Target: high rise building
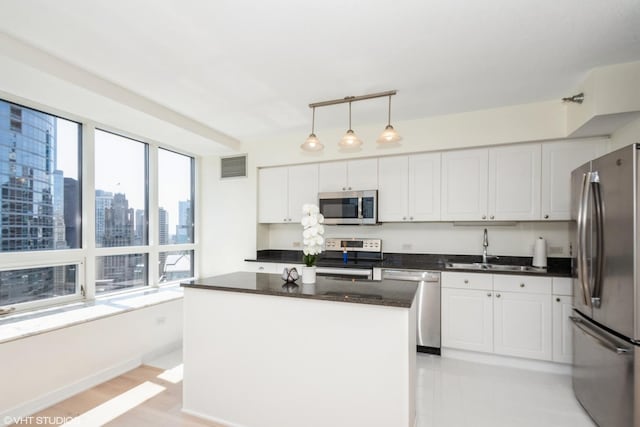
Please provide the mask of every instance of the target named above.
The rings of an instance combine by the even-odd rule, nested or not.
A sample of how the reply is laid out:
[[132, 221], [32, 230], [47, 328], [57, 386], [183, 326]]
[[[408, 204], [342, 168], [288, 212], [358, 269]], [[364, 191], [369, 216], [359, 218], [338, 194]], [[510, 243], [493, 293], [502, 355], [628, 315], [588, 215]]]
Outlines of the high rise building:
[[95, 236], [96, 246], [102, 246], [103, 244], [105, 233], [105, 213], [108, 208], [110, 208], [113, 200], [113, 193], [104, 191], [96, 188], [95, 205], [95, 226], [96, 234]]
[[169, 240], [169, 214], [167, 210], [161, 207], [159, 209], [159, 244], [161, 245], [170, 243]]
[[176, 234], [175, 243], [190, 243], [193, 241], [192, 236], [192, 229], [193, 231], [192, 222], [193, 222], [192, 217], [191, 200], [187, 200], [185, 201], [179, 201], [179, 219], [178, 223], [176, 227]]
[[81, 218], [80, 203], [80, 193], [79, 184], [76, 179], [65, 177], [64, 180], [64, 214], [65, 236], [68, 247], [75, 248], [81, 247], [80, 238], [81, 240], [80, 231]]
[[147, 230], [147, 226], [145, 218], [145, 210], [139, 209], [135, 209], [135, 245], [143, 245], [147, 242], [146, 238]]
[[54, 217], [53, 197], [55, 182], [54, 175], [56, 151], [56, 132], [55, 117], [26, 108], [5, 102], [0, 102], [0, 194], [0, 201], [2, 208], [2, 215], [0, 221], [0, 251], [23, 251], [55, 248]]

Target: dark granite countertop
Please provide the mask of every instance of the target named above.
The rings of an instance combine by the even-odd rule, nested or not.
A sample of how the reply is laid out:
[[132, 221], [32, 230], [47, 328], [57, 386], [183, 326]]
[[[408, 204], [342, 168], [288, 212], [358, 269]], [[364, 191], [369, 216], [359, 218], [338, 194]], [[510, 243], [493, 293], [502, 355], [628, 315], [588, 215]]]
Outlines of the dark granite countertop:
[[181, 286], [189, 288], [247, 293], [277, 296], [364, 304], [406, 308], [410, 308], [417, 289], [417, 284], [412, 282], [388, 280], [372, 281], [360, 281], [335, 279], [318, 276], [315, 284], [311, 285], [295, 284], [286, 284], [279, 275], [263, 273], [236, 272], [228, 274], [183, 282]]
[[[376, 268], [391, 269], [409, 269], [439, 271], [463, 271], [496, 274], [509, 274], [558, 277], [571, 277], [571, 258], [556, 258], [548, 257], [547, 262], [547, 271], [543, 273], [537, 272], [521, 272], [454, 269], [444, 267], [447, 262], [462, 263], [481, 263], [481, 255], [428, 254], [384, 253], [382, 259], [374, 259], [368, 253], [366, 257], [352, 256], [346, 264], [342, 262], [342, 259], [324, 252], [319, 257], [316, 263], [318, 267]], [[302, 263], [302, 252], [293, 250], [259, 250], [255, 259], [247, 259], [244, 261], [255, 262]], [[499, 256], [491, 258], [490, 263], [512, 265], [531, 266], [532, 257]]]

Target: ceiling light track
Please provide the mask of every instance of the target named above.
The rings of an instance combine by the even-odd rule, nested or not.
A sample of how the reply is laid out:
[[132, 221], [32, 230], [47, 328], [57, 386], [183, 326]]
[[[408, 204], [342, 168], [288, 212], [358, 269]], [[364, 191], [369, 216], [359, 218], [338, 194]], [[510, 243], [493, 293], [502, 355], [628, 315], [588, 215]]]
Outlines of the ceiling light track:
[[348, 150], [359, 149], [363, 142], [357, 137], [351, 127], [351, 106], [353, 102], [377, 98], [385, 97], [389, 98], [387, 125], [377, 141], [378, 144], [397, 143], [402, 139], [395, 129], [391, 125], [391, 96], [396, 95], [398, 90], [387, 91], [357, 96], [347, 96], [343, 98], [312, 103], [308, 106], [313, 109], [312, 122], [312, 130], [309, 136], [301, 146], [303, 150], [312, 152], [321, 150], [325, 147], [319, 140], [315, 134], [315, 108], [320, 107], [349, 103], [349, 127], [346, 133], [338, 144], [341, 150]]

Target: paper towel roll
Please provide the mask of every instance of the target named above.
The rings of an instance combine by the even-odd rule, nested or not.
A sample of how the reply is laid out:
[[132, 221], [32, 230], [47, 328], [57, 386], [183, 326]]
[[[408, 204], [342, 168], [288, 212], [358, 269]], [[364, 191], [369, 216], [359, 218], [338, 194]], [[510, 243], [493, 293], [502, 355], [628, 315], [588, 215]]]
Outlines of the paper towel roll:
[[534, 250], [532, 265], [535, 267], [547, 267], [546, 246], [546, 242], [544, 238], [540, 237], [535, 241]]

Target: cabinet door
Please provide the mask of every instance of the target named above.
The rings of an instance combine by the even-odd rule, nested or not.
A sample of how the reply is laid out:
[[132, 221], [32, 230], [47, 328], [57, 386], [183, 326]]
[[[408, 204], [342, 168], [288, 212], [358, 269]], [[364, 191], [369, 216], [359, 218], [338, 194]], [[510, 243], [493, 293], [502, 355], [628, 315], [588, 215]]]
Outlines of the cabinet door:
[[442, 153], [442, 194], [441, 219], [445, 221], [477, 221], [487, 219], [488, 149], [474, 149], [472, 150], [461, 150]]
[[568, 296], [559, 296], [553, 295], [553, 361], [564, 363], [572, 363], [572, 330], [571, 322], [569, 318], [572, 310], [572, 297]]
[[409, 220], [418, 221], [436, 221], [440, 220], [440, 194], [441, 188], [440, 184], [441, 164], [440, 166], [441, 157], [440, 153], [430, 153], [409, 156], [408, 189], [408, 204]]
[[392, 157], [383, 157], [379, 159], [379, 173], [378, 216], [380, 222], [406, 221], [408, 217], [408, 205], [409, 161], [407, 156], [396, 156]]
[[541, 144], [525, 144], [512, 146], [491, 148], [489, 152], [489, 164], [488, 215], [490, 220], [534, 220], [540, 218], [541, 155]]
[[278, 167], [276, 168], [265, 168], [259, 170], [259, 193], [258, 195], [259, 223], [283, 223], [288, 222], [288, 168], [284, 167]]
[[442, 288], [442, 347], [485, 352], [491, 352], [493, 348], [493, 295], [491, 291], [469, 290], [462, 289]]
[[302, 205], [311, 203], [318, 205], [318, 164], [311, 164], [309, 165], [289, 166], [288, 177], [288, 217], [291, 222], [300, 222], [302, 215]]
[[319, 163], [319, 192], [328, 192], [343, 191], [347, 190], [347, 161], [340, 161], [338, 162]]
[[356, 191], [363, 190], [378, 190], [378, 159], [374, 158], [372, 159], [351, 160], [347, 162], [347, 190], [352, 190]]
[[551, 346], [552, 342], [551, 331], [551, 296], [544, 294], [533, 294], [497, 291], [494, 297], [494, 352], [498, 354], [544, 360], [552, 360]]
[[602, 155], [606, 150], [606, 140], [600, 139], [552, 142], [542, 144], [542, 166], [541, 209], [542, 219], [551, 220], [570, 220], [570, 176], [572, 171], [583, 164]]

